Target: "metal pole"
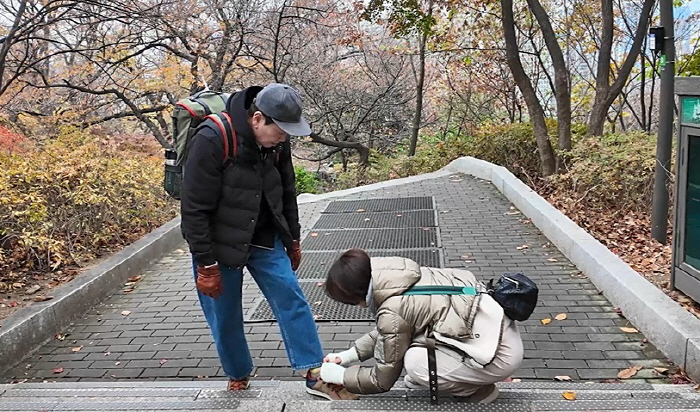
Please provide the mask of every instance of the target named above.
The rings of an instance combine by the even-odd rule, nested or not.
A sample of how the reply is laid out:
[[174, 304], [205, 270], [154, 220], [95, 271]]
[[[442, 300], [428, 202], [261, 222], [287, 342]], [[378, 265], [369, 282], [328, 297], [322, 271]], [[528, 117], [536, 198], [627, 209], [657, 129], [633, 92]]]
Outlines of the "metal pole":
[[669, 193], [670, 163], [672, 148], [674, 93], [675, 58], [673, 0], [660, 0], [660, 15], [661, 25], [664, 29], [664, 43], [661, 61], [663, 68], [661, 76], [659, 108], [659, 120], [652, 210], [652, 237], [664, 245], [667, 240], [667, 225], [669, 213]]

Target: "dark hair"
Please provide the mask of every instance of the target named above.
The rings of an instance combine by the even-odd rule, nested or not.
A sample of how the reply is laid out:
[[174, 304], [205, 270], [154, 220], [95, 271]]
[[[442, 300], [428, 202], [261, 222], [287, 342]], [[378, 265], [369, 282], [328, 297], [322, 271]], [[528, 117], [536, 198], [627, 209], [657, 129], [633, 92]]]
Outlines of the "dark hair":
[[273, 122], [272, 118], [264, 114], [255, 104], [255, 102], [251, 102], [251, 103], [247, 111], [248, 117], [253, 117], [254, 113], [258, 111], [262, 114], [265, 120], [265, 125], [268, 125], [273, 123]]
[[356, 249], [350, 249], [341, 255], [333, 264], [330, 268], [324, 286], [327, 295], [333, 299], [342, 303], [356, 305], [365, 300], [368, 291], [371, 278], [371, 268], [370, 257], [364, 250], [355, 248]]

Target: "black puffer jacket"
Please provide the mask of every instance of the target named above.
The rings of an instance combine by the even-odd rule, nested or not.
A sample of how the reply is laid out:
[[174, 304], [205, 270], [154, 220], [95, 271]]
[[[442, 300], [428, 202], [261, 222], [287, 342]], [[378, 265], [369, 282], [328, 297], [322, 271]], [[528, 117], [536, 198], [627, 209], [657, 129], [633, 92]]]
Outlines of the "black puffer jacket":
[[[228, 100], [227, 109], [238, 137], [238, 154], [229, 167], [223, 168], [223, 144], [220, 132], [211, 120], [206, 120], [192, 139], [185, 167], [181, 199], [181, 229], [190, 249], [199, 265], [209, 265], [217, 262], [234, 267], [240, 267], [246, 264], [252, 239], [255, 233], [256, 243], [270, 243], [276, 234], [280, 235], [286, 248], [290, 248], [293, 240], [300, 240], [300, 229], [296, 199], [295, 180], [289, 140], [273, 149], [259, 148], [247, 120], [246, 110], [253, 98], [263, 88], [255, 86], [235, 94]], [[262, 225], [257, 222], [261, 219], [265, 221]]]

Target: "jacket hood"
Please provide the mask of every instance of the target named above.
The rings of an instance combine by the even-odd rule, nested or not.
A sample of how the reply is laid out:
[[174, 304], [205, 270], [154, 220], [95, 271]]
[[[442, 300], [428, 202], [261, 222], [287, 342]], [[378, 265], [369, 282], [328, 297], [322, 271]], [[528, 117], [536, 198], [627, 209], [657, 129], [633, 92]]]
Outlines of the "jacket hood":
[[232, 95], [227, 101], [226, 110], [229, 114], [239, 139], [242, 141], [243, 145], [252, 148], [257, 148], [257, 144], [252, 130], [248, 122], [248, 117], [247, 110], [255, 97], [262, 88], [261, 86], [252, 86]]

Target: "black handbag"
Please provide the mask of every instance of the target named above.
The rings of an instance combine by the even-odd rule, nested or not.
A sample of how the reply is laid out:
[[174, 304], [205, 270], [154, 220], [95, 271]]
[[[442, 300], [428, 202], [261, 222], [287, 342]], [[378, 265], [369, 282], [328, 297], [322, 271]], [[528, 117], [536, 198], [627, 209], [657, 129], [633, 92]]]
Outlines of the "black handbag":
[[525, 321], [531, 316], [537, 304], [538, 296], [538, 289], [535, 283], [526, 276], [521, 273], [504, 273], [495, 284], [491, 279], [487, 286], [488, 292], [503, 308], [505, 313], [510, 319], [518, 321]]

